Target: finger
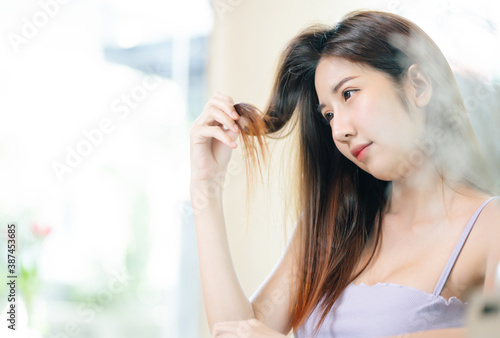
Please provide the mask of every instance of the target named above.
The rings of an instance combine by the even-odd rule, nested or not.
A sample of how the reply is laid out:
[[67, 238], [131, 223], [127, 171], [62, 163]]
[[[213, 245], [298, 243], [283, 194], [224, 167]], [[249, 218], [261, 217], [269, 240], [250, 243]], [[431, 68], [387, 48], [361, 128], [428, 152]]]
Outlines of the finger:
[[239, 133], [239, 128], [233, 119], [216, 107], [212, 107], [207, 109], [206, 113], [200, 116], [195, 122], [199, 125], [222, 125], [229, 129], [230, 129], [234, 132]]
[[[215, 138], [232, 148], [236, 148], [237, 146], [236, 142], [226, 133], [219, 127], [217, 126], [205, 126], [201, 127], [197, 127], [200, 129], [194, 133], [204, 138], [211, 138], [209, 137]], [[197, 143], [195, 137], [194, 143]]]
[[254, 327], [258, 326], [261, 322], [255, 318], [252, 318], [247, 321], [250, 325]]
[[232, 105], [234, 105], [234, 101], [232, 97], [225, 94], [219, 91], [216, 91], [212, 97], [216, 97], [220, 98], [229, 103]]
[[215, 97], [211, 99], [211, 104], [216, 107], [223, 111], [229, 116], [234, 119], [238, 119], [240, 116], [234, 107], [234, 104], [220, 98]]
[[230, 97], [226, 95], [222, 94], [218, 95], [214, 95], [210, 100], [210, 104], [211, 103], [216, 106], [234, 119], [238, 119], [240, 117], [239, 115], [234, 107], [234, 100]]

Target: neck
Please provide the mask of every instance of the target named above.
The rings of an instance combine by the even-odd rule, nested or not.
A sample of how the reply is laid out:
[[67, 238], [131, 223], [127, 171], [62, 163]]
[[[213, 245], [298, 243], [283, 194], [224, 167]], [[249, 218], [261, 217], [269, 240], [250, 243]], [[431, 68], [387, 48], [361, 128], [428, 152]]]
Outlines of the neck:
[[446, 217], [447, 213], [446, 210], [450, 210], [458, 193], [454, 190], [444, 183], [443, 179], [431, 161], [414, 169], [412, 173], [401, 179], [392, 181], [392, 190], [390, 196], [387, 214], [401, 216], [404, 222], [410, 224], [414, 224], [427, 219], [434, 219], [437, 217]]

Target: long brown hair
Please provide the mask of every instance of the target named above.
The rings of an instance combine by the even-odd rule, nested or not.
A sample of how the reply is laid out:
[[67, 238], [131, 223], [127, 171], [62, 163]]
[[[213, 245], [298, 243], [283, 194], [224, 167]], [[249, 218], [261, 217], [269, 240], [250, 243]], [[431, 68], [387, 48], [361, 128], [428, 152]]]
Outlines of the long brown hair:
[[[461, 166], [460, 176], [462, 180], [478, 186], [480, 181], [474, 173], [481, 172], [482, 163], [469, 121], [465, 117], [465, 108], [453, 74], [445, 58], [433, 41], [415, 24], [398, 15], [375, 11], [358, 11], [349, 14], [335, 26], [315, 25], [308, 28], [291, 40], [282, 54], [268, 107], [262, 115], [266, 128], [247, 128], [248, 133], [241, 133], [247, 149], [257, 149], [250, 136], [256, 136], [259, 141], [263, 135], [273, 136], [293, 120], [299, 129], [298, 170], [298, 217], [296, 230], [300, 239], [299, 255], [296, 264], [298, 271], [292, 284], [294, 299], [290, 315], [290, 325], [295, 330], [300, 327], [317, 306], [321, 312], [321, 318], [316, 327], [317, 331], [340, 294], [369, 264], [381, 239], [381, 228], [383, 212], [387, 205], [390, 182], [379, 180], [367, 173], [341, 154], [333, 142], [331, 128], [317, 111], [318, 99], [314, 83], [316, 67], [322, 57], [335, 56], [359, 63], [385, 73], [393, 83], [403, 105], [407, 107], [404, 95], [400, 94], [409, 66], [417, 63], [432, 81], [433, 96], [426, 110], [428, 129], [436, 128], [444, 130], [450, 136], [445, 140], [441, 138], [433, 151], [439, 156], [439, 149], [454, 144], [462, 149], [460, 154], [451, 159], [456, 164], [457, 159], [470, 166]], [[368, 261], [359, 271], [354, 271], [369, 238], [374, 238], [373, 250]], [[234, 106], [243, 117], [256, 113], [257, 109], [247, 104], [238, 104]], [[437, 165], [444, 170], [449, 162], [442, 162]]]

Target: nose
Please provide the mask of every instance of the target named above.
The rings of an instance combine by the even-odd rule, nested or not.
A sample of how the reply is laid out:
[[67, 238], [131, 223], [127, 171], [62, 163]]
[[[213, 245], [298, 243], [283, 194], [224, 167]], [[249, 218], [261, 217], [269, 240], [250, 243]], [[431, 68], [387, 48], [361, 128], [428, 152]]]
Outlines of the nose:
[[349, 140], [353, 136], [355, 136], [356, 131], [349, 119], [349, 117], [344, 114], [339, 114], [335, 114], [332, 130], [332, 135], [335, 140], [341, 142], [345, 142]]

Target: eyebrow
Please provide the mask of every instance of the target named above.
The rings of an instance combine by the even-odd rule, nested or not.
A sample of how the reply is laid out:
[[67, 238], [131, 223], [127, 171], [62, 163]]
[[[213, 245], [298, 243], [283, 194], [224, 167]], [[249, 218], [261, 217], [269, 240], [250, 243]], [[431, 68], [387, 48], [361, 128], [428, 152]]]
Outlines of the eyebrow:
[[[336, 94], [342, 85], [349, 81], [358, 77], [360, 76], [358, 75], [356, 76], [350, 76], [345, 78], [340, 81], [334, 86], [331, 87], [331, 92], [332, 94]], [[317, 110], [321, 115], [321, 111], [325, 106], [325, 104], [318, 104], [317, 106]]]

